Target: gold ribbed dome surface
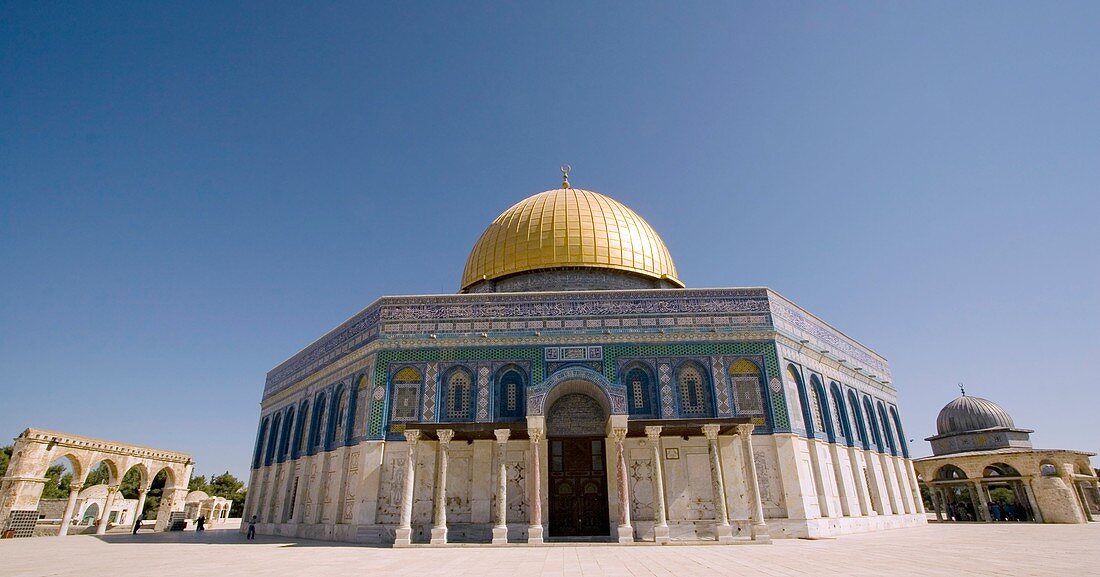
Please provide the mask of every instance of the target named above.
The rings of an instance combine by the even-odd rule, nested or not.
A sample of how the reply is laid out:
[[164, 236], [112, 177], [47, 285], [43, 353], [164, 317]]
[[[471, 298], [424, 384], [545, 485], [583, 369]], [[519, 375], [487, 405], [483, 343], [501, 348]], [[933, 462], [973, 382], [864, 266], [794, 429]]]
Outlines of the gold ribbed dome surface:
[[524, 199], [505, 211], [491, 223], [474, 246], [467, 260], [462, 279], [462, 290], [484, 279], [494, 279], [522, 272], [568, 267], [615, 269], [667, 281], [681, 288], [672, 259], [663, 241], [643, 218], [621, 203], [599, 193], [575, 188], [562, 188], [539, 193]]

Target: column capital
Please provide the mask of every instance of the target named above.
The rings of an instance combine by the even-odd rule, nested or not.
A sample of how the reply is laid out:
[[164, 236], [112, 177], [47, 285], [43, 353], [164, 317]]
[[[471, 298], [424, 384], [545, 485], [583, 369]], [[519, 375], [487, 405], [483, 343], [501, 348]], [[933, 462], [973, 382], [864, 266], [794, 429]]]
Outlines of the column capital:
[[78, 493], [84, 487], [83, 483], [73, 482], [69, 483], [70, 492], [74, 493]]
[[702, 433], [708, 440], [712, 441], [716, 441], [720, 430], [720, 425], [711, 423], [712, 424], [706, 424], [701, 427]]
[[545, 434], [545, 429], [528, 429], [528, 434], [531, 441], [535, 443], [541, 442]]
[[503, 444], [509, 440], [510, 434], [510, 429], [495, 429], [494, 434], [496, 438], [496, 442]]
[[119, 491], [120, 485], [109, 485], [108, 484], [107, 489], [109, 493], [114, 493]]
[[421, 431], [417, 430], [405, 430], [404, 434], [406, 441], [411, 444], [416, 444], [419, 439], [421, 435]]
[[450, 429], [441, 429], [437, 431], [437, 436], [440, 444], [445, 445], [449, 443], [453, 439], [454, 435], [454, 430]]
[[751, 435], [755, 427], [755, 425], [751, 423], [741, 424], [736, 425], [736, 430], [738, 435], [745, 436]]
[[612, 437], [617, 443], [621, 443], [625, 438], [627, 434], [627, 427], [612, 427]]
[[655, 442], [659, 441], [660, 435], [662, 431], [663, 427], [661, 426], [645, 426], [645, 433], [648, 439]]

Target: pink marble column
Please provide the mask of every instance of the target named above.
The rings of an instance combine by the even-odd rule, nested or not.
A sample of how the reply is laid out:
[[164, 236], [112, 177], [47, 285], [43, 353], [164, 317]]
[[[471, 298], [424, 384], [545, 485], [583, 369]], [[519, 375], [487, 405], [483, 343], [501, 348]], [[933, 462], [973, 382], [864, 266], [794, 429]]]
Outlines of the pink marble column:
[[411, 522], [415, 484], [416, 456], [417, 443], [420, 437], [420, 431], [415, 430], [404, 433], [408, 447], [400, 518], [399, 525], [395, 533], [395, 547], [411, 545]]
[[620, 543], [634, 542], [633, 530], [631, 520], [629, 483], [623, 442], [627, 433], [627, 428], [612, 428], [612, 435], [616, 449], [616, 469], [619, 524], [617, 529], [618, 539]]
[[540, 447], [545, 431], [541, 429], [529, 429], [528, 433], [530, 438], [530, 464], [528, 470], [528, 477], [529, 497], [528, 501], [529, 511], [528, 544], [543, 544], [543, 533], [541, 499], [541, 478]]

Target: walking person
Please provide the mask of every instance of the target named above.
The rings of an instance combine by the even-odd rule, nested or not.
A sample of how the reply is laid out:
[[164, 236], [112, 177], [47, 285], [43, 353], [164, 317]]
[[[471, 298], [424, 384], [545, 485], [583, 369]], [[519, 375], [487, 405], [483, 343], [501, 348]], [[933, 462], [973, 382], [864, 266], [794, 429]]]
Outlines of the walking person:
[[140, 529], [144, 518], [144, 514], [139, 514], [136, 519], [133, 530], [132, 535], [136, 535]]
[[246, 539], [251, 540], [255, 540], [255, 526], [258, 520], [256, 515], [253, 515], [249, 521], [249, 525]]
[[205, 523], [206, 519], [205, 516], [200, 514], [196, 521], [196, 531], [200, 532], [205, 530]]

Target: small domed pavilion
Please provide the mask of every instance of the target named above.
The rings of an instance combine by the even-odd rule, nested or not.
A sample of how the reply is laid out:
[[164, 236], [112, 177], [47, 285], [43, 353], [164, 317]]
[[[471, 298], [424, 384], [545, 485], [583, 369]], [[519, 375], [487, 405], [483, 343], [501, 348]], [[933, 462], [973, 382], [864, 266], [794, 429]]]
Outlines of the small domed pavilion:
[[1088, 459], [1095, 453], [1058, 449], [1034, 449], [1030, 440], [1032, 430], [1017, 428], [1010, 414], [993, 401], [963, 394], [943, 407], [937, 418], [937, 434], [926, 439], [931, 444], [933, 456], [913, 460], [925, 499], [930, 497], [938, 520], [995, 522], [1006, 521], [1023, 521], [1057, 523], [1081, 523], [1100, 519], [1100, 493], [1095, 472]]

